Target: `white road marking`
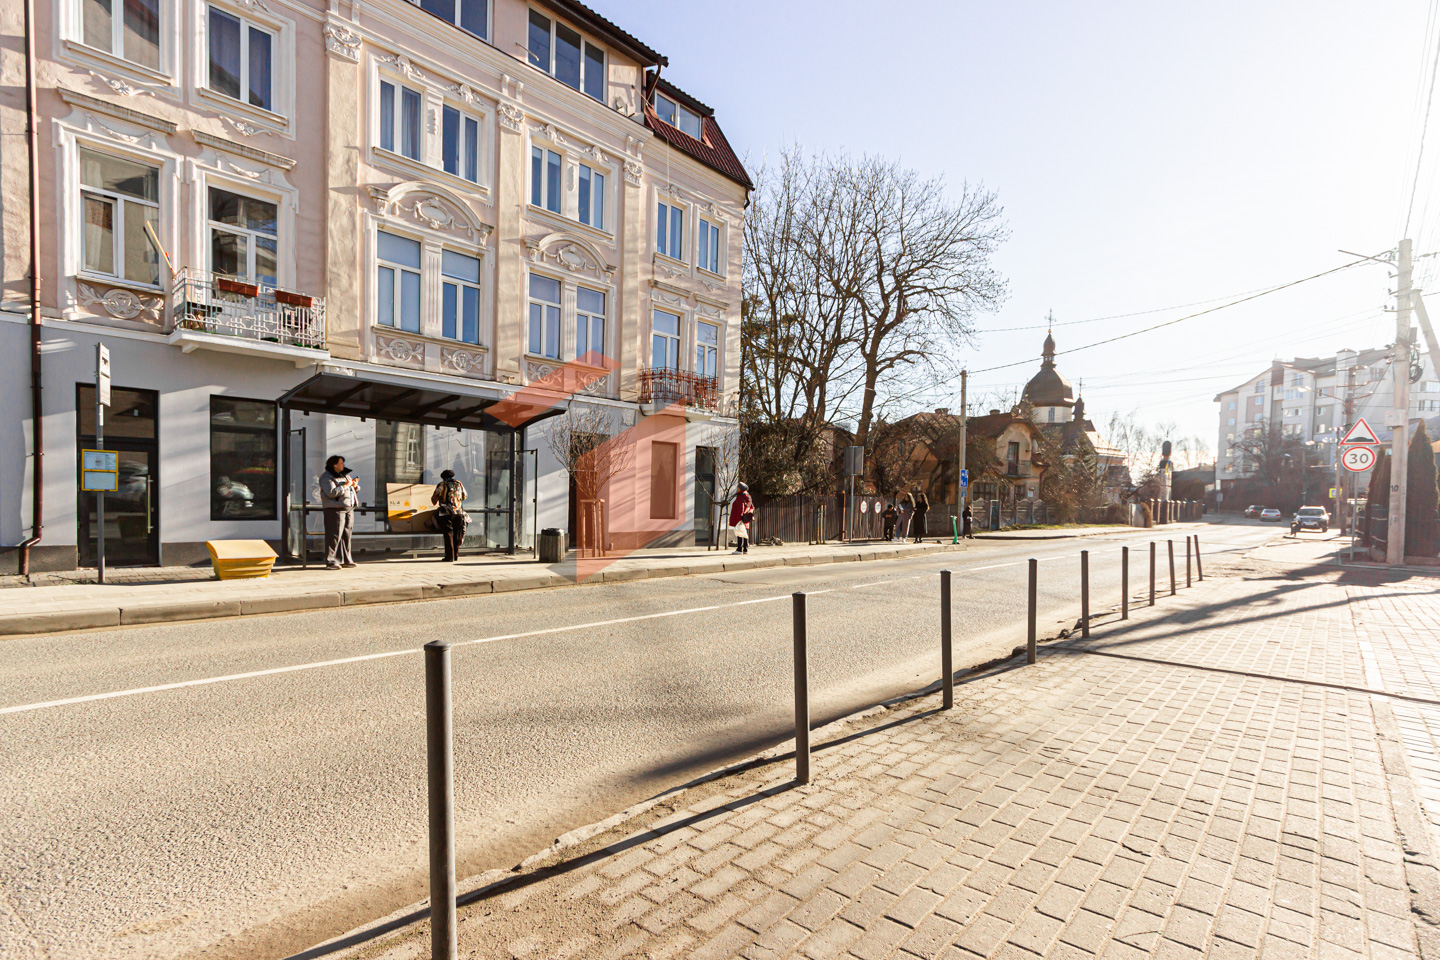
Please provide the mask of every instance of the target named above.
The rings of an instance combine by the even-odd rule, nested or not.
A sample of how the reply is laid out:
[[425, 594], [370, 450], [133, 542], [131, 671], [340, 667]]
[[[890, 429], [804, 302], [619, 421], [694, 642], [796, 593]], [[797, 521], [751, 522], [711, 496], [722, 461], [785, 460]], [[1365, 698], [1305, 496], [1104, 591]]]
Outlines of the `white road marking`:
[[[0, 715], [18, 714], [59, 707], [282, 674], [421, 653], [421, 647], [384, 652], [190, 680], [6, 707], [0, 707]], [[547, 628], [454, 642], [456, 647], [533, 637], [713, 611], [728, 608], [786, 600], [791, 594], [783, 594], [734, 602]], [[846, 588], [830, 588], [805, 592], [809, 595], [821, 595], [839, 589], [856, 589], [910, 580], [923, 579], [923, 575], [892, 578], [855, 585]], [[1027, 560], [1008, 563], [959, 568], [961, 571], [994, 569], [1023, 565]], [[1041, 561], [1070, 559], [1066, 556], [1037, 558]]]

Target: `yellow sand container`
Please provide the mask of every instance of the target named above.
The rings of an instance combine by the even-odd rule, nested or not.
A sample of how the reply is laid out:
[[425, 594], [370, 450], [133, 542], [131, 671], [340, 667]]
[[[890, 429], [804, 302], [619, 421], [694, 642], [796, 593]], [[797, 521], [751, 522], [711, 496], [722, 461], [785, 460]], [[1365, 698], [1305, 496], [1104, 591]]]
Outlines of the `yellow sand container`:
[[219, 579], [261, 578], [269, 576], [277, 556], [274, 550], [264, 540], [218, 540], [207, 541], [206, 545], [212, 558], [213, 567]]

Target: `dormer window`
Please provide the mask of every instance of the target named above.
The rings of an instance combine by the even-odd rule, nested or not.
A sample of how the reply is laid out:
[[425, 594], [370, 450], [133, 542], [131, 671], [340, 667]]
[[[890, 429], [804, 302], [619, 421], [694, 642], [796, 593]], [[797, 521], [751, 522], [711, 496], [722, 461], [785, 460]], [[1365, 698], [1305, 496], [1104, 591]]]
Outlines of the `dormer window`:
[[657, 116], [663, 121], [677, 128], [696, 139], [701, 139], [701, 120], [699, 115], [660, 93], [654, 95], [654, 106]]
[[599, 101], [604, 102], [605, 88], [605, 60], [603, 50], [583, 39], [580, 34], [532, 9], [529, 13], [529, 21], [527, 38], [528, 62], [569, 86]]

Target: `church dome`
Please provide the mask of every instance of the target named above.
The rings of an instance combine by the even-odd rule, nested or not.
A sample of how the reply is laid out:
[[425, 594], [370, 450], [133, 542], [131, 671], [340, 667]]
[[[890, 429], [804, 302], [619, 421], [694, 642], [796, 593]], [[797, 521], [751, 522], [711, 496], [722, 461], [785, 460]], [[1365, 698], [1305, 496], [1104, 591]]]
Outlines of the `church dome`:
[[1054, 361], [1055, 343], [1053, 336], [1047, 333], [1043, 348], [1042, 369], [1026, 384], [1021, 397], [1035, 407], [1044, 407], [1057, 406], [1070, 407], [1074, 405], [1074, 391], [1071, 383], [1056, 371]]

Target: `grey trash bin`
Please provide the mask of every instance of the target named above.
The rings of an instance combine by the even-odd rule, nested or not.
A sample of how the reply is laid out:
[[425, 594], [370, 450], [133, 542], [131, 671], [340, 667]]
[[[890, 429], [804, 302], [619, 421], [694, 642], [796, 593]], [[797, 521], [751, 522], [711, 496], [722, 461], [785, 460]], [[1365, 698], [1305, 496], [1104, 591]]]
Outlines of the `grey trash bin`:
[[537, 558], [540, 563], [559, 563], [562, 558], [564, 546], [564, 534], [559, 528], [545, 528], [540, 532], [537, 549]]

